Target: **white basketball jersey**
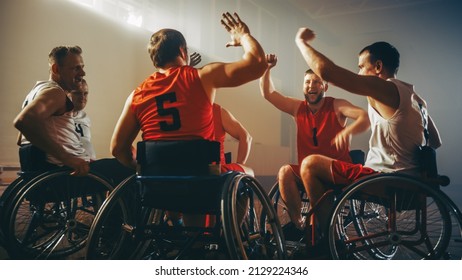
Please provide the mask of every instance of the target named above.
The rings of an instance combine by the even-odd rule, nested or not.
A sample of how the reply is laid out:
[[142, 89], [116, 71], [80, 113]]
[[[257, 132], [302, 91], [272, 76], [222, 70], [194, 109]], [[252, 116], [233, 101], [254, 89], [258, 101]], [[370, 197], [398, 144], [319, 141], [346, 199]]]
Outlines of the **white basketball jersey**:
[[419, 100], [422, 101], [414, 91], [413, 85], [394, 79], [388, 79], [397, 86], [400, 98], [400, 102], [399, 107], [391, 118], [385, 119], [369, 104], [368, 109], [371, 126], [371, 137], [369, 143], [370, 149], [368, 153], [365, 166], [381, 172], [392, 172], [399, 171], [415, 175], [418, 175], [418, 163], [417, 153], [419, 146], [425, 144], [422, 114], [419, 107]]
[[95, 151], [91, 142], [91, 121], [86, 112], [82, 111], [76, 111], [78, 112], [74, 112], [73, 116], [75, 124], [75, 130], [78, 134], [88, 157], [92, 160], [96, 160], [96, 155]]
[[[84, 160], [89, 161], [90, 157], [86, 154], [85, 150], [75, 129], [75, 124], [72, 111], [70, 111], [58, 116], [53, 116], [44, 124], [47, 135], [64, 148], [69, 153]], [[55, 94], [63, 94], [67, 96], [64, 90], [54, 81], [39, 81], [34, 87], [27, 96], [23, 104], [23, 108], [27, 106], [33, 100], [45, 90], [53, 88], [61, 89]], [[53, 164], [60, 165], [64, 165], [58, 160], [47, 153], [47, 161]], [[26, 144], [31, 143], [22, 135], [21, 144]]]

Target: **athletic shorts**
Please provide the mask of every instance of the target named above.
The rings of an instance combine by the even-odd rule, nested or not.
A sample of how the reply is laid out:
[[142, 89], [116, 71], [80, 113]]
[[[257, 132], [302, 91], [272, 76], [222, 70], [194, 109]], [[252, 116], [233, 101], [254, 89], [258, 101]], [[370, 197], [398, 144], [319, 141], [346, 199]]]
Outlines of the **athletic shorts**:
[[331, 171], [334, 184], [346, 185], [350, 184], [360, 178], [366, 176], [378, 173], [378, 172], [370, 168], [366, 167], [361, 164], [355, 164], [337, 160], [332, 161]]
[[221, 173], [225, 173], [231, 171], [236, 171], [245, 173], [244, 169], [239, 164], [235, 163], [230, 163], [226, 164], [221, 164]]

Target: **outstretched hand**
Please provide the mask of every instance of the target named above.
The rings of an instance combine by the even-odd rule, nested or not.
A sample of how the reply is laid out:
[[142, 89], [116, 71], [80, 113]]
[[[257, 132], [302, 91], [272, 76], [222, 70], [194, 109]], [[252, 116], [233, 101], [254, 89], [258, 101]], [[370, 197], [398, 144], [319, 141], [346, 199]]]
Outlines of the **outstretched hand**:
[[312, 40], [316, 37], [314, 31], [310, 30], [309, 28], [303, 27], [304, 28], [299, 28], [299, 29], [296, 35], [295, 40], [301, 40], [307, 42]]
[[248, 26], [243, 22], [240, 19], [236, 12], [232, 15], [228, 12], [222, 14], [222, 16], [221, 23], [230, 34], [231, 36], [231, 41], [226, 44], [226, 47], [233, 46], [240, 46], [241, 44], [241, 38], [245, 35], [250, 33]]
[[268, 66], [269, 69], [274, 67], [275, 65], [276, 67], [277, 61], [277, 56], [274, 54], [266, 54], [266, 59]]
[[193, 52], [190, 56], [189, 66], [193, 67], [200, 63], [201, 61], [201, 55], [199, 53]]

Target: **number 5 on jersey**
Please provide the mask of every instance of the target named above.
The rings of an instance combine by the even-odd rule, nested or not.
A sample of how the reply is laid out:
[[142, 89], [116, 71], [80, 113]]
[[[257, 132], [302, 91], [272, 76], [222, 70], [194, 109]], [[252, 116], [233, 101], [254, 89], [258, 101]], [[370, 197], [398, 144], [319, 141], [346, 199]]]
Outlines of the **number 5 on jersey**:
[[158, 112], [160, 116], [171, 116], [172, 122], [170, 123], [166, 121], [161, 121], [160, 126], [161, 130], [166, 131], [172, 131], [177, 130], [181, 128], [181, 123], [179, 111], [178, 109], [173, 107], [171, 108], [164, 108], [165, 102], [173, 103], [177, 101], [176, 94], [175, 92], [170, 92], [165, 94], [160, 95], [155, 98]]

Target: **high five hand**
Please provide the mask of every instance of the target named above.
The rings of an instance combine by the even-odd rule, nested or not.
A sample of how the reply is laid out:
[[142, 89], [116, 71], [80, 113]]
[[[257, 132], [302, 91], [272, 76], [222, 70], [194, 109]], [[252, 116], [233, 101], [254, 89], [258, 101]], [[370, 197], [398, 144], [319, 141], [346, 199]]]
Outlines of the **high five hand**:
[[233, 46], [240, 46], [241, 44], [241, 38], [245, 35], [250, 35], [250, 32], [248, 26], [243, 22], [241, 20], [237, 14], [238, 13], [234, 13], [232, 16], [229, 12], [227, 12], [222, 15], [222, 18], [221, 23], [230, 34], [231, 36], [231, 41], [226, 44], [226, 47]]

